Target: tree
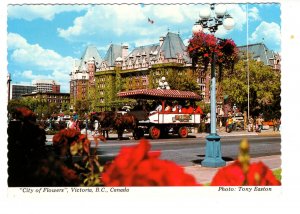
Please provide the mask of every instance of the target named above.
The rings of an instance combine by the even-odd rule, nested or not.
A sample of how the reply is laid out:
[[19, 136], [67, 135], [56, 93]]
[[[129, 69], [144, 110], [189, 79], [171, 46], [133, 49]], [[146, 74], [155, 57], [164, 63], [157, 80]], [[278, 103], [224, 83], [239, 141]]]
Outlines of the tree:
[[[280, 116], [280, 95], [281, 91], [280, 86], [280, 73], [274, 70], [269, 66], [267, 66], [260, 62], [253, 60], [249, 60], [249, 74], [250, 96], [250, 111], [252, 115], [258, 115], [258, 113], [264, 113], [266, 117]], [[246, 110], [248, 105], [248, 91], [247, 70], [247, 66], [246, 61], [241, 59], [235, 66], [234, 72], [227, 70], [224, 71], [224, 77], [222, 81], [222, 86], [224, 95], [227, 95], [231, 101], [238, 105], [242, 110]]]
[[166, 78], [168, 82], [171, 89], [173, 89], [185, 91], [192, 91], [198, 93], [200, 89], [198, 84], [196, 80], [197, 78], [195, 74], [194, 74], [192, 70], [179, 71], [175, 70], [170, 70], [167, 75]]
[[86, 100], [76, 100], [75, 105], [76, 112], [77, 112], [80, 117], [81, 117], [85, 114], [83, 113], [89, 112], [90, 108], [91, 102], [90, 102]]

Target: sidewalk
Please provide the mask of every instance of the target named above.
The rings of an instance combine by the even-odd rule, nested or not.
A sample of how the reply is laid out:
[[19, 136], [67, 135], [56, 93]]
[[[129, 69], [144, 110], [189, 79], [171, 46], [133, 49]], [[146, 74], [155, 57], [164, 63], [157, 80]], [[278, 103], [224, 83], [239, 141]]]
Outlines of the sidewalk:
[[[271, 129], [266, 130], [262, 130], [260, 133], [256, 132], [249, 132], [246, 130], [237, 131], [233, 131], [229, 133], [226, 132], [224, 128], [220, 129], [222, 130], [217, 129], [217, 134], [222, 137], [237, 136], [280, 136], [280, 132], [275, 132]], [[193, 135], [197, 137], [195, 138], [204, 138], [210, 133], [190, 133], [191, 137]]]
[[[211, 182], [212, 179], [218, 170], [220, 168], [213, 168], [203, 167], [200, 165], [194, 165], [196, 166], [192, 166], [184, 167], [185, 171], [195, 177], [198, 183], [205, 184]], [[274, 132], [272, 128], [267, 130], [263, 130], [259, 133], [255, 132], [241, 131], [234, 131], [230, 133], [225, 132], [225, 130], [217, 131], [217, 134], [222, 137], [237, 136], [270, 136], [280, 136], [280, 132]], [[261, 161], [265, 164], [271, 169], [273, 170], [281, 168], [281, 156], [279, 155], [273, 155], [271, 156], [258, 157], [256, 158], [251, 158], [251, 162], [257, 162]], [[209, 134], [207, 133], [194, 133], [190, 135], [194, 135], [198, 138], [204, 138]], [[228, 162], [226, 162], [226, 165], [230, 164], [232, 161]]]
[[[216, 173], [219, 169], [220, 168], [213, 168], [203, 167], [200, 165], [194, 165], [196, 166], [192, 166], [184, 167], [186, 173], [193, 175], [198, 183], [205, 184], [211, 182], [212, 179]], [[261, 161], [265, 164], [272, 170], [278, 169], [281, 168], [281, 156], [279, 155], [271, 155], [273, 156], [268, 156], [253, 158], [251, 158], [251, 163], [253, 162], [257, 162]], [[226, 165], [228, 165], [233, 162], [231, 160], [230, 162], [226, 162]]]

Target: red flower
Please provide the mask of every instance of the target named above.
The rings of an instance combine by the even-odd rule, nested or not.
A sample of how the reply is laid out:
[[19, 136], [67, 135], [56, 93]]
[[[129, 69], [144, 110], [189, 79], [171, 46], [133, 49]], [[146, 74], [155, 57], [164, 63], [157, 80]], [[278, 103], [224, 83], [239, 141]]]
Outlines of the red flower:
[[17, 108], [17, 112], [18, 110], [22, 115], [22, 116], [26, 118], [27, 117], [31, 117], [29, 116], [33, 115], [33, 112], [30, 110], [24, 107], [19, 107], [21, 108]]
[[269, 168], [261, 162], [255, 163], [250, 164], [249, 169], [246, 173], [245, 175], [243, 172], [242, 167], [239, 161], [235, 161], [235, 162], [229, 165], [218, 170], [217, 174], [214, 177], [211, 183], [212, 186], [240, 186], [244, 185], [253, 186], [262, 186], [281, 185], [280, 181], [278, 181]]
[[232, 68], [233, 63], [235, 62], [238, 56], [238, 51], [236, 45], [233, 40], [229, 39], [220, 39], [211, 34], [207, 34], [200, 32], [193, 35], [193, 37], [189, 40], [189, 44], [187, 48], [189, 55], [193, 60], [194, 64], [198, 62], [203, 64], [206, 70], [208, 65], [212, 60], [212, 52], [216, 53], [217, 57], [217, 63], [228, 68]]
[[245, 175], [244, 175], [240, 164], [239, 161], [238, 161], [233, 162], [233, 163], [218, 170], [217, 174], [214, 177], [211, 183], [211, 186], [240, 186], [244, 184], [245, 179]]
[[247, 184], [251, 186], [266, 186], [281, 185], [280, 181], [278, 181], [272, 172], [264, 163], [260, 162], [256, 163], [254, 163], [250, 165], [249, 170], [247, 174]]
[[197, 185], [194, 177], [185, 173], [183, 169], [179, 166], [172, 162], [158, 159], [161, 153], [157, 152], [150, 152], [150, 146], [149, 142], [145, 140], [141, 140], [137, 146], [131, 147], [125, 147], [121, 149], [120, 153], [112, 163], [106, 168], [102, 175], [102, 180], [105, 185], [110, 186], [192, 186]]
[[83, 150], [86, 154], [89, 154], [90, 146], [90, 141], [86, 138], [87, 137], [74, 129], [63, 129], [58, 133], [53, 136], [53, 146], [59, 150], [61, 155], [66, 155], [69, 150], [72, 149], [72, 152], [76, 152], [76, 154], [82, 154]]
[[60, 169], [62, 173], [63, 178], [69, 183], [74, 183], [79, 184], [80, 181], [78, 176], [76, 172], [76, 171], [73, 170], [64, 165], [61, 165]]
[[22, 120], [34, 120], [35, 118], [35, 114], [30, 110], [25, 107], [20, 107], [16, 109], [18, 115], [17, 117]]

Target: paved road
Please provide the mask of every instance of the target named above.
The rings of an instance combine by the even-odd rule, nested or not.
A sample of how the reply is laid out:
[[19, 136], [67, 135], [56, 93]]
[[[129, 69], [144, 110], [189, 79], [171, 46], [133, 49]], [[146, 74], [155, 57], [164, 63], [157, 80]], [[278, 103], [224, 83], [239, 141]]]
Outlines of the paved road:
[[[162, 151], [161, 159], [171, 160], [182, 166], [188, 166], [199, 165], [204, 158], [205, 152], [205, 138], [192, 138], [182, 139], [177, 138], [154, 140], [149, 140], [152, 146], [152, 150], [158, 150]], [[281, 155], [281, 136], [247, 136], [250, 146], [250, 157], [258, 157], [274, 155]], [[122, 146], [127, 146], [134, 145], [138, 143], [138, 141], [132, 140], [126, 140], [120, 141], [114, 140], [110, 140], [105, 143], [101, 142], [97, 149], [97, 151], [100, 156], [101, 162], [113, 159], [117, 155], [119, 151]], [[239, 143], [246, 136], [232, 136], [228, 137], [221, 137], [222, 149], [222, 156], [225, 161], [230, 161], [236, 159], [239, 149]]]

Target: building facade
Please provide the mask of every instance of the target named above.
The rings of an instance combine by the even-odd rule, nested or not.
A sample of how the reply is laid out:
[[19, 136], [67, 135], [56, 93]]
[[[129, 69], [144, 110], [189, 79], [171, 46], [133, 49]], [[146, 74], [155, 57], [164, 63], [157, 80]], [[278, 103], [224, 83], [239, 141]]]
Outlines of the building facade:
[[[272, 67], [273, 70], [281, 71], [281, 58], [279, 54], [273, 51], [268, 49], [265, 44], [261, 43], [255, 43], [257, 44], [252, 44], [248, 45], [248, 48], [249, 58], [253, 59], [259, 62], [263, 62], [265, 66], [266, 65]], [[239, 56], [242, 57], [240, 56], [247, 57], [245, 56], [247, 53], [247, 46], [239, 46]]]
[[[121, 45], [111, 44], [103, 59], [102, 60], [96, 48], [92, 46], [88, 46], [79, 62], [75, 62], [73, 70], [71, 73], [70, 90], [71, 105], [75, 106], [76, 100], [84, 100], [90, 103], [91, 110], [97, 111], [110, 110], [111, 107], [120, 105], [120, 101], [117, 96], [117, 92], [138, 89], [153, 88], [157, 88], [159, 79], [163, 76], [168, 77], [172, 73], [178, 75], [191, 75], [198, 84], [200, 89], [198, 93], [202, 96], [205, 102], [210, 102], [210, 93], [209, 89], [210, 79], [210, 72], [205, 72], [199, 67], [195, 69], [192, 66], [192, 62], [187, 52], [187, 48], [178, 34], [168, 32], [166, 36], [160, 37], [158, 43], [137, 47], [130, 52], [127, 45]], [[279, 55], [267, 49], [264, 44], [259, 43], [247, 46], [250, 54], [251, 58], [261, 61], [265, 64], [273, 67], [273, 69], [280, 69], [280, 59]], [[240, 55], [246, 50], [246, 46], [239, 47]]]
[[22, 95], [26, 94], [30, 94], [36, 91], [36, 86], [27, 85], [13, 84], [11, 86], [11, 99], [17, 99], [22, 97]]
[[102, 60], [98, 51], [95, 46], [88, 46], [84, 52], [80, 60], [76, 60], [74, 63], [73, 68], [70, 74], [71, 79], [70, 80], [70, 98], [71, 108], [74, 108], [76, 101], [83, 101], [88, 102], [92, 96], [94, 88], [95, 82], [95, 75], [96, 71], [99, 67]]
[[33, 80], [32, 83], [32, 85], [36, 87], [36, 92], [51, 92], [60, 93], [60, 84], [59, 86], [55, 80]]
[[34, 93], [27, 94], [23, 94], [22, 97], [28, 97], [48, 103], [56, 103], [60, 105], [63, 103], [70, 103], [70, 94], [68, 93], [63, 93], [45, 92], [32, 92]]

